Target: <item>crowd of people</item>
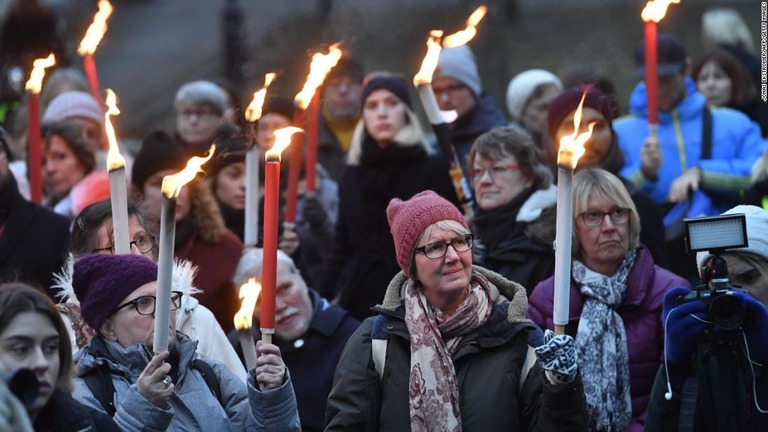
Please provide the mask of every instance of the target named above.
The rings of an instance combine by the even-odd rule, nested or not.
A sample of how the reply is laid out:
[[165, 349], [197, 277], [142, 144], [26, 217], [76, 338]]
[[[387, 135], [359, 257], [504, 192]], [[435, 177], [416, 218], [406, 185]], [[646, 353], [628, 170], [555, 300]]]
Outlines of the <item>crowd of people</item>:
[[[302, 165], [295, 224], [280, 224], [276, 270], [274, 341], [262, 342], [260, 307], [255, 307], [250, 335], [233, 327], [240, 285], [264, 275], [263, 218], [259, 218], [255, 243], [245, 235], [245, 189], [258, 186], [263, 201], [263, 160], [259, 185], [247, 184], [245, 155], [251, 145], [271, 148], [275, 130], [292, 125], [295, 106], [285, 95], [268, 94], [261, 119], [252, 130], [241, 125], [242, 108], [222, 85], [206, 79], [181, 84], [174, 100], [175, 130], [149, 132], [136, 153], [127, 155], [129, 255], [116, 255], [106, 156], [104, 111], [79, 71], [62, 66], [48, 77], [42, 90], [42, 161], [28, 160], [27, 131], [13, 124], [0, 129], [0, 343], [0, 399], [0, 425], [20, 430], [304, 430], [481, 431], [496, 430], [597, 431], [765, 431], [768, 425], [768, 108], [757, 99], [750, 44], [732, 10], [719, 8], [706, 12], [703, 25], [712, 49], [694, 63], [677, 36], [658, 34], [658, 126], [650, 132], [643, 41], [634, 48], [637, 84], [629, 97], [630, 114], [619, 116], [611, 77], [592, 75], [573, 80], [539, 68], [520, 72], [508, 82], [505, 114], [484, 89], [479, 72], [484, 63], [466, 45], [441, 50], [431, 87], [441, 110], [456, 112], [447, 133], [474, 199], [467, 214], [449, 172], [451, 158], [416, 113], [413, 86], [398, 72], [366, 70], [348, 51], [319, 87], [317, 190], [307, 192]], [[162, 179], [181, 170], [190, 157], [205, 154], [213, 143], [217, 148], [201, 174], [180, 190], [176, 203], [168, 349], [154, 350]], [[554, 311], [558, 144], [564, 137], [591, 130], [574, 176], [567, 324], [556, 322]], [[743, 214], [745, 242], [739, 247], [688, 252], [685, 219]], [[30, 163], [39, 163], [43, 176], [43, 203], [30, 202]], [[257, 351], [256, 367], [247, 369], [243, 338], [251, 336]], [[717, 301], [737, 317], [735, 324], [715, 314]], [[304, 164], [286, 152], [283, 165]], [[281, 196], [287, 195], [287, 178], [282, 178]]]

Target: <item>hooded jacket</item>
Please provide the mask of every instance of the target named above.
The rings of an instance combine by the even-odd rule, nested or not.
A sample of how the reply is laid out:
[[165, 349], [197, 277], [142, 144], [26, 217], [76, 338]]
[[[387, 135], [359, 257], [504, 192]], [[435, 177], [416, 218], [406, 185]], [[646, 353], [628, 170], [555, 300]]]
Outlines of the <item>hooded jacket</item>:
[[229, 371], [222, 363], [211, 360], [207, 361], [216, 373], [219, 385], [220, 402], [213, 394], [199, 371], [192, 366], [196, 356], [197, 342], [178, 332], [174, 349], [178, 354], [178, 368], [176, 372], [175, 391], [165, 408], [157, 407], [138, 392], [136, 381], [151, 358], [145, 345], [139, 344], [127, 347], [105, 341], [99, 334], [89, 344], [74, 355], [76, 375], [74, 397], [82, 403], [97, 410], [106, 412], [89, 388], [83, 376], [100, 367], [107, 369], [115, 390], [114, 398], [116, 410], [114, 421], [124, 431], [186, 431], [299, 430], [299, 420], [289, 375], [279, 388], [262, 392], [255, 383], [255, 375], [249, 375], [247, 386]]
[[[539, 328], [524, 317], [527, 303], [525, 290], [521, 286], [479, 266], [473, 266], [473, 272], [488, 279], [495, 306], [488, 320], [476, 330], [464, 336], [453, 358], [458, 381], [462, 431], [509, 431], [536, 430], [553, 431], [586, 430], [583, 392], [580, 379], [568, 385], [556, 386], [550, 384], [536, 361], [520, 386], [521, 372], [532, 333], [540, 335]], [[410, 339], [404, 319], [403, 289], [408, 280], [401, 271], [389, 284], [383, 303], [375, 308], [381, 315], [366, 319], [352, 336], [339, 362], [334, 379], [334, 385], [328, 400], [326, 431], [346, 430], [367, 431], [410, 431], [409, 396], [410, 354]], [[385, 364], [380, 378], [372, 358], [372, 343], [373, 339], [388, 339]]]
[[626, 162], [620, 173], [630, 180], [659, 203], [665, 203], [672, 182], [690, 168], [699, 167], [702, 171], [701, 189], [713, 200], [713, 204], [722, 212], [740, 201], [739, 192], [749, 186], [752, 167], [765, 150], [765, 143], [760, 134], [759, 127], [744, 114], [728, 108], [711, 109], [712, 117], [712, 159], [701, 160], [702, 146], [703, 114], [706, 98], [696, 91], [693, 79], [685, 78], [686, 93], [684, 98], [669, 112], [659, 111], [658, 135], [662, 161], [656, 181], [646, 180], [641, 171], [641, 151], [644, 139], [648, 136], [647, 99], [644, 83], [638, 84], [630, 98], [631, 115], [620, 118], [614, 122], [614, 129], [618, 137]]

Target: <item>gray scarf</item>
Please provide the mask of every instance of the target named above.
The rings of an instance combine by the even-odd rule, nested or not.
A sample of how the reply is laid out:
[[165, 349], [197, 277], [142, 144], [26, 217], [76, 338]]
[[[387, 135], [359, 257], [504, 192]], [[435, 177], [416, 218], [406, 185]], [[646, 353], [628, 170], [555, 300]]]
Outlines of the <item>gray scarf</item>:
[[623, 431], [629, 426], [632, 418], [627, 341], [623, 320], [616, 310], [623, 300], [627, 287], [627, 278], [637, 256], [634, 250], [628, 252], [615, 274], [608, 276], [592, 271], [576, 259], [573, 264], [573, 277], [585, 300], [575, 340], [580, 370], [582, 375], [590, 422], [590, 429], [604, 431]]

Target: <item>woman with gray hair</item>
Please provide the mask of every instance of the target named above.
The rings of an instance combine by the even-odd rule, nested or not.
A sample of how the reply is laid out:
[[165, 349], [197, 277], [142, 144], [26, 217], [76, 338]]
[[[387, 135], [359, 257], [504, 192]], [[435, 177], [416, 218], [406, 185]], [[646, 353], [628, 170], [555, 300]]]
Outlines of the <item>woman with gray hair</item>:
[[[687, 281], [655, 265], [649, 251], [639, 242], [640, 220], [634, 203], [619, 178], [603, 169], [587, 169], [576, 173], [573, 182], [573, 260], [570, 288], [569, 320], [565, 332], [575, 337], [578, 362], [583, 379], [590, 430], [639, 431], [643, 430], [655, 374], [662, 358], [664, 334], [661, 317], [664, 294], [676, 287], [690, 287]], [[554, 276], [536, 286], [530, 298], [528, 312], [531, 319], [544, 328], [554, 329], [552, 310], [554, 295]]]
[[177, 136], [190, 152], [197, 153], [204, 153], [210, 146], [219, 129], [225, 122], [225, 115], [231, 107], [227, 94], [222, 87], [210, 81], [200, 80], [186, 83], [180, 87], [175, 96], [174, 105], [177, 117], [176, 128]]
[[518, 126], [496, 128], [482, 135], [477, 139], [469, 156], [470, 172], [477, 208], [472, 223], [473, 232], [478, 236], [475, 262], [523, 285], [529, 294], [535, 285], [550, 275], [554, 268], [554, 253], [552, 249], [556, 188], [552, 183], [553, 175], [543, 161], [543, 154], [526, 131]]

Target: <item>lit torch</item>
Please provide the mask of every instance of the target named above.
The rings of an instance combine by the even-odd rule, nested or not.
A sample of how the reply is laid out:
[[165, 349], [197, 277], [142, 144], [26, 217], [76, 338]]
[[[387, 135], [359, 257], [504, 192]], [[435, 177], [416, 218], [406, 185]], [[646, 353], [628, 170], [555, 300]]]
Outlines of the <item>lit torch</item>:
[[130, 247], [127, 204], [127, 196], [125, 166], [125, 160], [120, 153], [117, 143], [116, 136], [110, 117], [121, 113], [116, 105], [116, 95], [111, 89], [107, 89], [106, 104], [108, 108], [105, 114], [105, 128], [109, 145], [107, 156], [107, 165], [109, 174], [110, 192], [114, 239], [114, 249], [116, 254], [130, 254]]
[[577, 109], [574, 114], [574, 130], [572, 134], [561, 139], [558, 155], [557, 214], [556, 223], [554, 289], [554, 299], [553, 318], [556, 334], [563, 334], [569, 318], [569, 303], [571, 267], [571, 253], [573, 216], [572, 189], [573, 174], [578, 161], [585, 151], [584, 145], [591, 136], [595, 123], [590, 123], [586, 132], [580, 133], [583, 105], [586, 94], [585, 92]]
[[78, 52], [83, 58], [83, 65], [89, 85], [91, 93], [95, 100], [101, 101], [100, 88], [95, 63], [93, 56], [97, 48], [107, 29], [107, 21], [112, 13], [113, 9], [112, 5], [106, 0], [100, 0], [98, 4], [98, 10], [94, 17], [93, 21], [87, 30], [78, 48]]
[[[422, 62], [420, 69], [413, 79], [426, 114], [435, 134], [443, 156], [449, 165], [449, 172], [457, 197], [463, 205], [465, 215], [471, 217], [473, 212], [471, 207], [472, 195], [472, 190], [465, 176], [458, 156], [451, 142], [449, 124], [455, 120], [457, 116], [456, 111], [442, 112], [439, 108], [431, 83], [438, 61], [441, 50], [441, 38], [444, 33], [440, 30], [432, 30], [427, 40], [427, 52]], [[477, 26], [487, 12], [486, 6], [479, 6], [470, 16], [467, 20], [465, 29], [442, 38], [442, 46], [448, 48], [454, 48], [467, 44], [477, 33]]]
[[[325, 78], [330, 71], [340, 60], [342, 53], [338, 42], [330, 47], [327, 54], [317, 53], [313, 55], [307, 79], [301, 91], [295, 96], [296, 110], [294, 117], [294, 124], [300, 126], [306, 118], [307, 138], [307, 155], [305, 163], [305, 172], [306, 190], [311, 193], [316, 190], [315, 179], [316, 173], [318, 120], [319, 112], [319, 101], [316, 91], [322, 84]], [[301, 158], [301, 145], [295, 145], [291, 150], [285, 221], [287, 229], [292, 229], [296, 219], [296, 211]]]
[[182, 187], [194, 179], [198, 172], [202, 172], [201, 167], [213, 156], [216, 146], [212, 144], [206, 157], [193, 156], [188, 162], [185, 168], [176, 174], [165, 176], [162, 181], [162, 200], [158, 268], [156, 306], [154, 327], [153, 350], [156, 355], [168, 348], [168, 343], [170, 316], [170, 305], [172, 274], [174, 250], [176, 201]]
[[256, 246], [258, 242], [259, 195], [259, 187], [260, 151], [258, 143], [256, 141], [256, 123], [261, 117], [268, 87], [276, 77], [276, 73], [269, 73], [265, 75], [265, 82], [263, 87], [254, 93], [253, 98], [251, 102], [246, 109], [245, 114], [245, 119], [250, 125], [248, 130], [251, 135], [250, 146], [245, 158], [246, 168], [245, 216], [244, 239], [245, 246]]
[[658, 82], [657, 59], [657, 23], [663, 19], [666, 13], [668, 6], [672, 3], [679, 3], [681, 0], [649, 0], [641, 13], [641, 17], [645, 24], [645, 30], [644, 34], [645, 42], [644, 58], [645, 72], [645, 81], [648, 109], [649, 132], [655, 138], [657, 137], [658, 121]]
[[285, 127], [274, 132], [275, 140], [272, 148], [265, 153], [265, 188], [263, 258], [261, 311], [260, 328], [262, 335], [262, 340], [266, 343], [271, 343], [275, 325], [276, 277], [278, 237], [278, 224], [280, 167], [281, 153], [291, 142], [292, 134], [303, 131], [296, 127]]
[[257, 303], [258, 297], [261, 290], [261, 286], [254, 278], [250, 278], [247, 282], [240, 287], [239, 296], [242, 300], [240, 310], [234, 315], [234, 325], [237, 330], [247, 370], [255, 369], [257, 363], [257, 354], [251, 329], [252, 329], [253, 312]]
[[31, 196], [32, 202], [38, 204], [42, 204], [42, 141], [40, 125], [40, 112], [39, 95], [41, 91], [43, 79], [45, 75], [45, 69], [52, 66], [56, 63], [54, 55], [51, 53], [45, 58], [36, 59], [33, 64], [33, 69], [27, 82], [25, 88], [28, 92], [28, 141], [29, 145], [28, 156], [28, 166]]

